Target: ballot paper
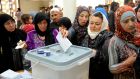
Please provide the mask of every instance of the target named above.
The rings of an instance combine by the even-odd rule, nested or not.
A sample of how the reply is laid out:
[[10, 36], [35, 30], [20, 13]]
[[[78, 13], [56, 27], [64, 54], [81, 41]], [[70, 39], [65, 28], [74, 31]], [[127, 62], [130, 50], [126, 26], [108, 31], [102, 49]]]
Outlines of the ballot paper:
[[20, 40], [17, 44], [18, 45], [14, 48], [16, 49], [20, 49], [24, 47], [25, 43], [22, 43], [24, 42]]
[[16, 72], [15, 72], [12, 70], [9, 69], [4, 72], [0, 74], [3, 78], [4, 79], [20, 79], [20, 74]]
[[68, 39], [69, 38], [63, 37], [62, 36], [61, 32], [58, 32], [57, 36], [56, 37], [57, 40], [64, 51], [65, 53], [72, 44]]

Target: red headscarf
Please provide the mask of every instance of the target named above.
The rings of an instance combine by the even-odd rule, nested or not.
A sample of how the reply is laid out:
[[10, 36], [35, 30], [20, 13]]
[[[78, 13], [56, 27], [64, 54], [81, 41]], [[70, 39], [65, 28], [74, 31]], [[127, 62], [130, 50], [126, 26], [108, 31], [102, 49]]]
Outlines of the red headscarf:
[[[135, 35], [137, 36], [132, 35], [129, 33], [125, 31], [124, 30], [122, 27], [120, 23], [121, 17], [124, 12], [131, 11], [135, 14], [133, 8], [129, 6], [125, 5], [126, 6], [122, 6], [116, 10], [115, 15], [115, 19], [116, 29], [115, 34], [120, 38], [130, 43], [132, 43], [138, 46], [140, 46], [140, 35]], [[137, 22], [136, 23], [137, 34], [140, 34], [140, 28], [138, 28], [139, 26]], [[139, 31], [138, 32], [138, 30], [139, 30]]]

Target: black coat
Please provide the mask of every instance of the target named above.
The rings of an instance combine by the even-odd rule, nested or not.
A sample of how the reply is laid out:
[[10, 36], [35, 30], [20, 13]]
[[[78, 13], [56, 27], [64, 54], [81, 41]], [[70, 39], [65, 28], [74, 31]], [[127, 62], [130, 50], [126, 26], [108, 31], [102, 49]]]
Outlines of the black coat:
[[114, 34], [115, 30], [115, 16], [114, 11], [111, 10], [108, 15], [109, 17], [109, 26], [110, 32], [111, 30]]
[[74, 29], [74, 27], [70, 27], [68, 31], [69, 31], [69, 36], [68, 37], [72, 43], [72, 44], [76, 45], [81, 46], [83, 40], [87, 33], [87, 27], [85, 26], [82, 27], [83, 26], [80, 27], [81, 26], [77, 26], [79, 27], [78, 29]]
[[89, 74], [89, 79], [113, 79], [113, 76], [110, 72], [108, 66], [109, 62], [108, 51], [108, 47], [110, 38], [114, 35], [113, 34], [112, 32], [108, 32], [105, 30], [101, 32], [100, 32], [96, 38], [94, 39], [90, 39], [89, 35], [86, 36], [83, 42], [82, 46], [88, 47], [96, 49], [96, 56], [90, 59], [90, 63]]
[[23, 68], [22, 57], [20, 50], [21, 52], [20, 48], [19, 50], [16, 50], [15, 48], [17, 44], [18, 41], [19, 43], [19, 40], [25, 41], [26, 39], [26, 33], [21, 30], [17, 29], [14, 31], [15, 32], [4, 34], [0, 33], [1, 38], [0, 41], [0, 73], [8, 69], [11, 69], [15, 71], [24, 69]]

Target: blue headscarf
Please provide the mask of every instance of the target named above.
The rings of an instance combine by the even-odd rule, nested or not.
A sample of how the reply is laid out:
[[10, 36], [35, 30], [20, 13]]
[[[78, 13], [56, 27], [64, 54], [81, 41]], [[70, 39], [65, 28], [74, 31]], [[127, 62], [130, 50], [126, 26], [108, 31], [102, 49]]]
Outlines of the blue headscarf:
[[95, 9], [95, 12], [100, 12], [106, 16], [106, 17], [108, 21], [108, 16], [106, 10], [104, 8], [100, 7], [99, 7]]

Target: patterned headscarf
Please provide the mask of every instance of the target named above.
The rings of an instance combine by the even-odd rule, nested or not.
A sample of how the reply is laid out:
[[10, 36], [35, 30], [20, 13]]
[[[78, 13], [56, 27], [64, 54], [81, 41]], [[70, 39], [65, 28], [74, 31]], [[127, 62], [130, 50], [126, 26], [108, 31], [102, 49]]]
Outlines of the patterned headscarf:
[[[130, 43], [134, 43], [136, 45], [140, 46], [140, 40], [138, 40], [138, 38], [140, 39], [140, 37], [133, 37], [135, 36], [133, 35], [132, 35], [129, 33], [125, 31], [124, 30], [120, 23], [121, 19], [121, 18], [123, 14], [124, 13], [129, 11], [134, 13], [135, 15], [133, 8], [129, 6], [125, 5], [126, 6], [123, 6], [117, 9], [115, 13], [115, 21], [116, 29], [115, 34], [120, 38]], [[137, 26], [138, 28], [137, 23], [137, 21], [136, 23], [136, 27], [138, 30]]]

